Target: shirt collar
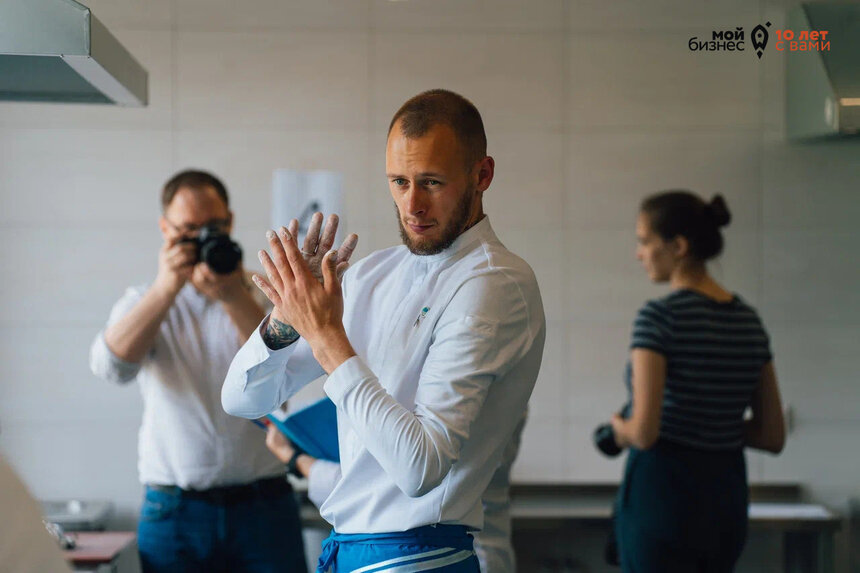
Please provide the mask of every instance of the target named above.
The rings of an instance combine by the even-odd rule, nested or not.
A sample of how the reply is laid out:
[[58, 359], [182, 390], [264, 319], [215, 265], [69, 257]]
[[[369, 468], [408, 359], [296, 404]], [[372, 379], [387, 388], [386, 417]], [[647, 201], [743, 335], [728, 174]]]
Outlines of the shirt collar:
[[416, 255], [410, 252], [409, 255], [419, 262], [430, 264], [446, 260], [472, 247], [479, 242], [484, 242], [497, 239], [490, 224], [489, 217], [485, 215], [480, 221], [457, 237], [453, 243], [446, 249], [439, 253], [432, 255]]

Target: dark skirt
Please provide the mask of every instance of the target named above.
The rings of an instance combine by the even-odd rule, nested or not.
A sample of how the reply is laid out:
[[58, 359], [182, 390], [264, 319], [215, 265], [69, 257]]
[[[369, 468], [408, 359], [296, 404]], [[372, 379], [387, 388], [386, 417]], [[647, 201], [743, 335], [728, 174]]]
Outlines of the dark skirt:
[[708, 452], [677, 445], [661, 440], [650, 450], [630, 449], [625, 470], [625, 476], [616, 501], [616, 532], [622, 569], [626, 573], [731, 572], [745, 544], [748, 518], [748, 490], [745, 458], [742, 450], [727, 452]]

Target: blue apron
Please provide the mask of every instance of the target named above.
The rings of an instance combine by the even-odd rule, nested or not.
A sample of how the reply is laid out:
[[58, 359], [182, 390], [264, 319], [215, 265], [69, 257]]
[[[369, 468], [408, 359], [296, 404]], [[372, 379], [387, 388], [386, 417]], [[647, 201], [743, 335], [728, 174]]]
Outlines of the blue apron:
[[341, 534], [333, 531], [324, 542], [316, 573], [402, 573], [438, 571], [443, 570], [447, 573], [480, 573], [479, 565], [474, 550], [473, 539], [465, 526], [453, 525], [429, 525], [401, 532], [366, 534]]

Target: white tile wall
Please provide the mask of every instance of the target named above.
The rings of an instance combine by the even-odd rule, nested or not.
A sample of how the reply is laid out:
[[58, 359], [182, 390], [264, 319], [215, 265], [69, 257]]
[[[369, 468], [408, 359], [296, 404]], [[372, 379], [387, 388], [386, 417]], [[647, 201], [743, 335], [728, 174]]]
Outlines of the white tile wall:
[[747, 231], [737, 229], [732, 229], [725, 234], [723, 254], [712, 262], [709, 266], [712, 274], [717, 281], [728, 286], [732, 291], [738, 293], [745, 302], [760, 310], [764, 300], [762, 292], [763, 286], [763, 278], [762, 265], [763, 255], [762, 232], [756, 229]]
[[372, 0], [373, 24], [379, 30], [421, 30], [436, 29], [446, 31], [458, 31], [470, 33], [474, 30], [486, 30], [512, 32], [517, 31], [561, 31], [565, 29], [566, 2], [562, 0], [536, 0], [528, 2], [517, 0], [422, 0], [412, 1]]
[[63, 227], [7, 226], [0, 228], [0, 257], [7, 269], [13, 269], [0, 284], [0, 300], [15, 302], [5, 303], [0, 308], [0, 322], [18, 325], [46, 322], [56, 325], [97, 325], [106, 320], [108, 311], [128, 285], [148, 282], [157, 270], [157, 255], [161, 240], [154, 223], [152, 229], [119, 225], [109, 229], [67, 226]]
[[484, 211], [492, 217], [493, 224], [499, 228], [534, 227], [549, 230], [561, 230], [564, 219], [564, 166], [566, 139], [564, 135], [551, 133], [507, 132], [490, 132], [488, 134], [488, 152], [495, 160], [497, 165], [492, 186], [485, 192]]
[[[587, 483], [616, 483], [621, 480], [626, 457], [622, 455], [616, 458], [608, 458], [598, 451], [594, 445], [592, 435], [597, 423], [591, 418], [585, 419], [574, 417], [569, 422], [563, 439], [559, 440], [560, 445], [565, 448], [567, 468], [569, 479]], [[601, 423], [608, 420], [600, 420]]]
[[557, 483], [567, 480], [569, 475], [569, 458], [565, 455], [558, 455], [570, 445], [569, 434], [569, 424], [566, 417], [548, 417], [530, 417], [524, 431], [516, 464], [512, 470], [512, 480], [519, 482], [540, 483]]
[[486, 124], [495, 130], [508, 129], [558, 131], [563, 115], [564, 66], [565, 36], [559, 33], [485, 33], [419, 32], [399, 33], [379, 32], [374, 36], [372, 50], [371, 125], [384, 124], [386, 129], [392, 115], [405, 100], [423, 90], [442, 87], [464, 94], [479, 108]]
[[156, 269], [158, 189], [173, 171], [192, 165], [221, 174], [232, 193], [239, 239], [252, 269], [269, 220], [271, 173], [277, 167], [337, 169], [344, 174], [348, 229], [361, 235], [357, 257], [399, 242], [384, 173], [385, 133], [390, 117], [405, 99], [425, 89], [444, 86], [470, 97], [482, 112], [497, 165], [496, 179], [486, 196], [486, 206], [500, 239], [532, 265], [541, 285], [549, 325], [544, 361], [514, 478], [532, 482], [618, 480], [622, 462], [603, 459], [591, 446], [591, 431], [626, 399], [622, 378], [631, 321], [641, 302], [667, 291], [650, 283], [634, 257], [636, 205], [645, 194], [672, 186], [726, 195], [735, 220], [726, 232], [727, 252], [712, 268], [716, 276], [759, 308], [771, 333], [780, 380], [798, 421], [783, 456], [750, 455], [750, 479], [801, 480], [836, 506], [859, 494], [860, 470], [849, 453], [860, 438], [855, 360], [860, 320], [858, 142], [854, 139], [798, 145], [783, 140], [784, 57], [772, 50], [760, 61], [751, 54], [689, 52], [687, 39], [738, 26], [749, 29], [763, 17], [779, 23], [788, 0], [710, 2], [678, 0], [643, 2], [476, 0], [242, 2], [187, 0], [91, 0], [94, 10], [150, 71], [152, 106], [142, 109], [0, 103], [0, 260], [8, 273], [0, 285], [0, 445], [40, 496], [110, 497], [131, 513], [139, 501], [135, 462], [140, 400], [136, 387], [104, 387], [85, 368], [88, 343], [127, 284], [149, 281]]
[[567, 260], [569, 279], [568, 295], [569, 315], [574, 322], [606, 324], [629, 324], [635, 312], [645, 300], [665, 293], [667, 289], [651, 285], [641, 265], [635, 258], [635, 233], [632, 223], [630, 228], [625, 230], [603, 229], [581, 229], [568, 226], [568, 237]]
[[602, 2], [598, 0], [572, 0], [569, 12], [571, 30], [574, 34], [582, 30], [623, 30], [627, 31], [676, 29], [683, 30], [708, 26], [715, 30], [733, 29], [737, 26], [743, 26], [748, 29], [752, 27], [758, 22], [759, 10], [759, 1], [734, 0], [720, 2], [673, 0], [659, 0], [645, 3], [634, 0], [626, 0], [611, 2]]
[[369, 21], [369, 3], [365, 0], [294, 0], [287, 2], [276, 0], [247, 0], [239, 4], [230, 0], [176, 0], [175, 5], [177, 26], [184, 30], [228, 31], [245, 30], [297, 30], [305, 29], [344, 30], [365, 29]]
[[368, 63], [367, 34], [347, 32], [179, 32], [176, 61], [178, 77], [176, 112], [181, 129], [237, 128], [242, 129], [283, 129], [287, 128], [326, 129], [363, 128], [367, 126]]
[[58, 325], [43, 320], [33, 325], [0, 327], [0, 376], [5, 382], [0, 388], [0, 423], [4, 427], [9, 423], [42, 423], [48, 420], [55, 424], [100, 423], [106, 426], [140, 419], [142, 404], [138, 384], [125, 385], [111, 384], [97, 379], [90, 373], [88, 361], [90, 343], [103, 325], [82, 326]]
[[766, 319], [776, 322], [803, 326], [818, 323], [829, 323], [856, 326], [860, 321], [860, 291], [857, 287], [860, 282], [860, 256], [857, 249], [860, 244], [860, 231], [766, 231], [764, 239], [764, 290], [766, 297], [762, 306]]
[[142, 497], [142, 491], [137, 481], [137, 434], [140, 416], [132, 413], [126, 420], [59, 421], [55, 422], [47, 418], [37, 421], [3, 423], [0, 435], [0, 448], [24, 479], [34, 496], [41, 499], [96, 499], [111, 500], [120, 512], [137, 505]]
[[568, 345], [567, 321], [548, 321], [546, 339], [544, 348], [542, 366], [529, 403], [529, 417], [531, 421], [549, 418], [561, 419], [567, 415], [566, 403], [565, 399], [569, 382], [569, 376], [564, 368]]
[[698, 130], [759, 129], [762, 123], [760, 74], [761, 68], [757, 59], [749, 54], [689, 51], [687, 44], [691, 36], [710, 34], [710, 30], [691, 28], [686, 30], [637, 31], [633, 32], [580, 32], [570, 36], [569, 49], [570, 71], [568, 75], [568, 115], [570, 126], [577, 129], [604, 127], [626, 132], [639, 129], [656, 130]]
[[784, 324], [778, 323], [769, 327], [773, 351], [777, 359], [777, 373], [784, 402], [789, 405], [796, 423], [800, 425], [799, 432], [803, 432], [803, 426], [833, 422], [860, 424], [860, 386], [857, 382], [857, 370], [856, 357], [860, 348], [857, 325], [814, 323], [807, 324], [800, 328], [795, 324]]
[[568, 223], [577, 229], [600, 229], [613, 228], [629, 231], [635, 222], [639, 204], [647, 195], [668, 189], [691, 189], [708, 198], [718, 193], [724, 196], [732, 213], [731, 234], [739, 228], [752, 229], [759, 227], [761, 210], [758, 194], [761, 183], [761, 135], [753, 132], [689, 132], [576, 133], [571, 136], [566, 165], [569, 185], [567, 208]]
[[779, 132], [766, 133], [764, 149], [765, 159], [763, 174], [764, 183], [763, 204], [763, 224], [766, 231], [851, 231], [857, 229], [857, 222], [860, 218], [860, 202], [857, 198], [858, 182], [860, 178], [860, 159], [855, 140], [838, 140], [809, 143], [786, 143]]
[[565, 397], [567, 412], [585, 422], [596, 424], [608, 421], [612, 413], [618, 411], [629, 398], [624, 382], [625, 365], [629, 357], [628, 344], [633, 321], [631, 317], [629, 324], [613, 325], [579, 323], [573, 322], [569, 328], [569, 342], [565, 359]]
[[95, 224], [117, 228], [130, 224], [151, 224], [157, 216], [159, 207], [159, 189], [171, 171], [171, 134], [167, 130], [115, 129], [96, 130], [80, 127], [73, 129], [0, 129], [0, 155], [3, 159], [0, 185], [3, 201], [0, 219], [3, 223], [30, 227], [44, 225], [53, 229], [64, 227], [69, 235], [79, 234], [75, 227], [88, 227]]
[[857, 423], [850, 424], [836, 423], [800, 424], [780, 456], [763, 455], [763, 474], [766, 481], [792, 481], [807, 484], [811, 495], [834, 508], [844, 507], [847, 496], [857, 496], [857, 480], [847, 480], [846, 477], [860, 475], [860, 457], [850, 453], [856, 450]]

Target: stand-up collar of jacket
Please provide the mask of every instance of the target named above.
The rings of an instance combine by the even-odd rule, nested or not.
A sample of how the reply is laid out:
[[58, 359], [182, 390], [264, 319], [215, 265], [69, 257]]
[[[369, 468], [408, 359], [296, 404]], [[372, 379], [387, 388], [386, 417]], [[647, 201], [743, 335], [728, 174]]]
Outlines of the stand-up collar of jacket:
[[496, 236], [490, 224], [488, 216], [485, 215], [481, 220], [457, 237], [455, 241], [446, 249], [438, 253], [431, 255], [423, 255], [415, 254], [410, 251], [410, 256], [414, 258], [417, 262], [423, 262], [429, 264], [445, 261], [467, 250], [482, 239], [487, 240], [496, 240]]

